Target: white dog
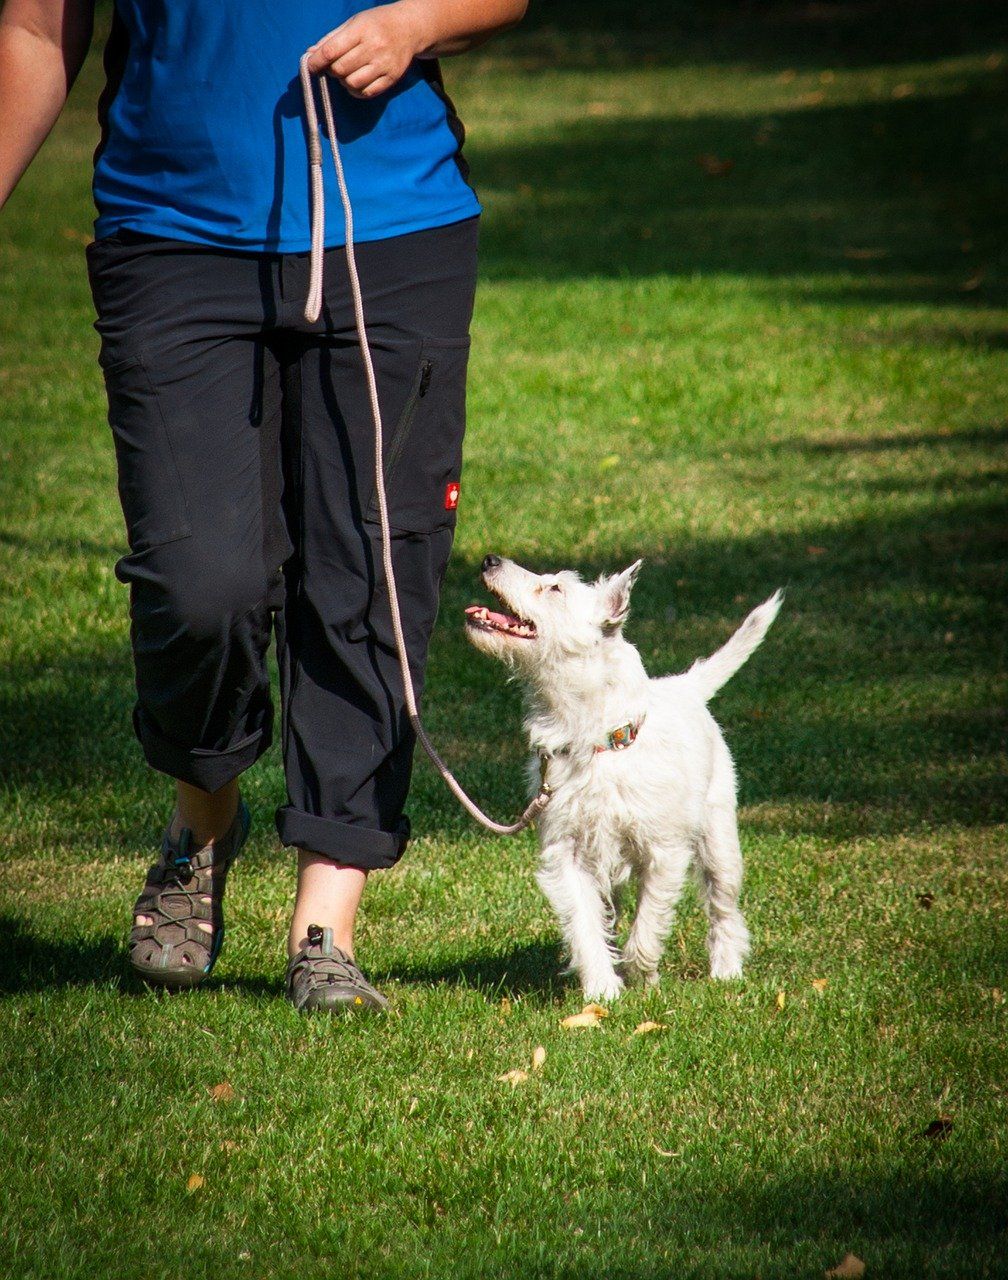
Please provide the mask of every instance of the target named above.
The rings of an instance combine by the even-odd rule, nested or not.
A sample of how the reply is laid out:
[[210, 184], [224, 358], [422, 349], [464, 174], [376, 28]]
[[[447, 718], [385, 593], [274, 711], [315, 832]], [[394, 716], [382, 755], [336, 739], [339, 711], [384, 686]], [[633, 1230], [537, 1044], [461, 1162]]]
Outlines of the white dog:
[[507, 663], [525, 686], [529, 707], [525, 726], [538, 760], [532, 776], [547, 781], [554, 795], [538, 823], [542, 858], [537, 879], [555, 911], [586, 999], [613, 999], [624, 989], [613, 938], [618, 890], [636, 873], [639, 905], [621, 961], [625, 978], [653, 983], [689, 865], [696, 863], [709, 919], [708, 946], [711, 976], [724, 979], [740, 976], [750, 941], [738, 904], [743, 869], [736, 823], [736, 785], [732, 757], [706, 704], [759, 646], [781, 606], [780, 591], [754, 610], [723, 648], [682, 674], [650, 680], [636, 649], [621, 635], [640, 561], [621, 573], [587, 584], [571, 571], [537, 576], [512, 562], [488, 555], [483, 563], [483, 582], [509, 612], [505, 615], [476, 605], [466, 610], [466, 634], [477, 648]]

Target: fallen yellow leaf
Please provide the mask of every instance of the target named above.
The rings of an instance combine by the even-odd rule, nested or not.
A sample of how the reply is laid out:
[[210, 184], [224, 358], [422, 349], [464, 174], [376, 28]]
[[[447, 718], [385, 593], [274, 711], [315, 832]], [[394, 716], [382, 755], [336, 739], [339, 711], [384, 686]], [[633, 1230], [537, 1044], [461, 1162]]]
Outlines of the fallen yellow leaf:
[[231, 1084], [227, 1081], [223, 1081], [211, 1087], [209, 1091], [211, 1099], [216, 1102], [228, 1102], [233, 1100], [235, 1096], [235, 1092]]
[[500, 1004], [500, 1011], [503, 1016], [507, 1016], [511, 1013], [512, 1003], [508, 997], [502, 997]]
[[205, 1181], [204, 1177], [198, 1174], [191, 1174], [187, 1181], [186, 1187], [187, 1191], [191, 1193], [200, 1189], [205, 1185]]
[[824, 1272], [828, 1280], [858, 1280], [865, 1275], [865, 1263], [856, 1255], [848, 1251], [837, 1266]]
[[828, 984], [828, 978], [818, 978], [811, 981], [812, 987], [818, 992], [823, 992]]
[[584, 1006], [580, 1013], [569, 1016], [561, 1020], [559, 1025], [566, 1029], [597, 1026], [599, 1022], [609, 1014], [608, 1009], [598, 1004], [590, 1003]]
[[786, 993], [782, 990], [777, 993], [775, 1003], [776, 1009], [781, 1012], [784, 1009], [786, 1001]]
[[647, 1020], [637, 1025], [633, 1033], [635, 1035], [645, 1034], [665, 1029], [667, 1025], [654, 1021]]
[[600, 1020], [595, 1014], [587, 1012], [583, 1012], [577, 1014], [571, 1015], [561, 1020], [559, 1026], [564, 1029], [573, 1029], [585, 1027], [595, 1027], [599, 1025]]
[[528, 1072], [521, 1069], [514, 1069], [496, 1077], [499, 1082], [509, 1083], [514, 1087], [528, 1079]]
[[537, 1071], [541, 1069], [545, 1063], [547, 1056], [547, 1052], [544, 1046], [540, 1045], [534, 1049], [532, 1056], [532, 1067], [533, 1071]]

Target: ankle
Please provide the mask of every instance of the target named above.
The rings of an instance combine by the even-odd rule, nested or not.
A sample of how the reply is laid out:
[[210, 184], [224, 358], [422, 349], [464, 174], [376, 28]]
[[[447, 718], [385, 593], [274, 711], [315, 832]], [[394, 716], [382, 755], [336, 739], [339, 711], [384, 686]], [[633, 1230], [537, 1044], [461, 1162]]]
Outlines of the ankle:
[[288, 954], [291, 959], [307, 945], [307, 932], [310, 925], [332, 929], [334, 945], [352, 956], [355, 918], [366, 879], [366, 871], [338, 864], [323, 856], [306, 850], [299, 850], [298, 890], [288, 937]]
[[[317, 924], [321, 928], [333, 928], [333, 945], [354, 960], [354, 952], [352, 931], [344, 929], [340, 931], [329, 924], [319, 921], [312, 921], [311, 924]], [[292, 959], [309, 945], [309, 940], [307, 934], [307, 928], [303, 929], [304, 936], [296, 939], [296, 934], [303, 931], [299, 929], [295, 929], [292, 924], [288, 940], [288, 959]]]
[[223, 837], [230, 829], [234, 822], [240, 801], [237, 781], [232, 781], [216, 792], [207, 792], [183, 782], [177, 782], [176, 806], [169, 828], [170, 837], [176, 841], [184, 828], [191, 830], [197, 846], [202, 847]]

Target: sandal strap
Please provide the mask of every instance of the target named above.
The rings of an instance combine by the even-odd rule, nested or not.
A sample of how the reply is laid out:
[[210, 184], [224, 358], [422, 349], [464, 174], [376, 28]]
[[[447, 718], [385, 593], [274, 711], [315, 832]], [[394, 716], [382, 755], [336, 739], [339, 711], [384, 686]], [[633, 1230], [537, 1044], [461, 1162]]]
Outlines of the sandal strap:
[[[134, 915], [150, 916], [152, 924], [132, 926], [130, 936], [130, 952], [134, 953], [140, 944], [153, 942], [160, 948], [155, 967], [168, 968], [174, 954], [183, 953], [197, 961], [197, 968], [207, 970], [216, 957], [223, 931], [222, 903], [227, 875], [248, 833], [250, 817], [245, 801], [241, 801], [234, 821], [225, 836], [197, 850], [191, 830], [185, 827], [175, 841], [170, 838], [170, 827], [164, 834], [159, 860], [149, 869], [146, 881], [134, 907]], [[150, 968], [149, 957], [142, 962], [145, 969]], [[201, 927], [201, 923], [212, 925], [210, 932]]]
[[367, 980], [351, 956], [333, 944], [333, 929], [310, 925], [307, 932], [308, 944], [290, 962], [287, 975], [288, 996], [297, 1009], [301, 1009], [315, 991], [337, 987], [345, 993], [358, 994], [365, 1003], [384, 1007], [388, 1002]]

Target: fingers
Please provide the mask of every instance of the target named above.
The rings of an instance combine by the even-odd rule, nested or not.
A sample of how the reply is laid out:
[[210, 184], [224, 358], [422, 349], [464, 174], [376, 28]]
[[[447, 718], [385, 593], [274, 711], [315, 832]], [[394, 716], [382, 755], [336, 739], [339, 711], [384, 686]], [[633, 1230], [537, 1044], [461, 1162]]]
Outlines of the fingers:
[[352, 95], [359, 98], [370, 98], [382, 93], [393, 86], [395, 79], [390, 75], [382, 73], [375, 68], [368, 66], [342, 81]]
[[360, 44], [360, 33], [352, 27], [347, 31], [348, 23], [344, 23], [341, 27], [337, 28], [322, 39], [309, 52], [308, 69], [313, 73], [330, 69], [339, 60], [349, 54], [354, 47]]
[[323, 72], [335, 76], [355, 97], [371, 97], [390, 89], [402, 77], [419, 48], [418, 38], [411, 25], [395, 12], [399, 6], [388, 4], [355, 15], [322, 39], [308, 51], [308, 68], [313, 73]]

